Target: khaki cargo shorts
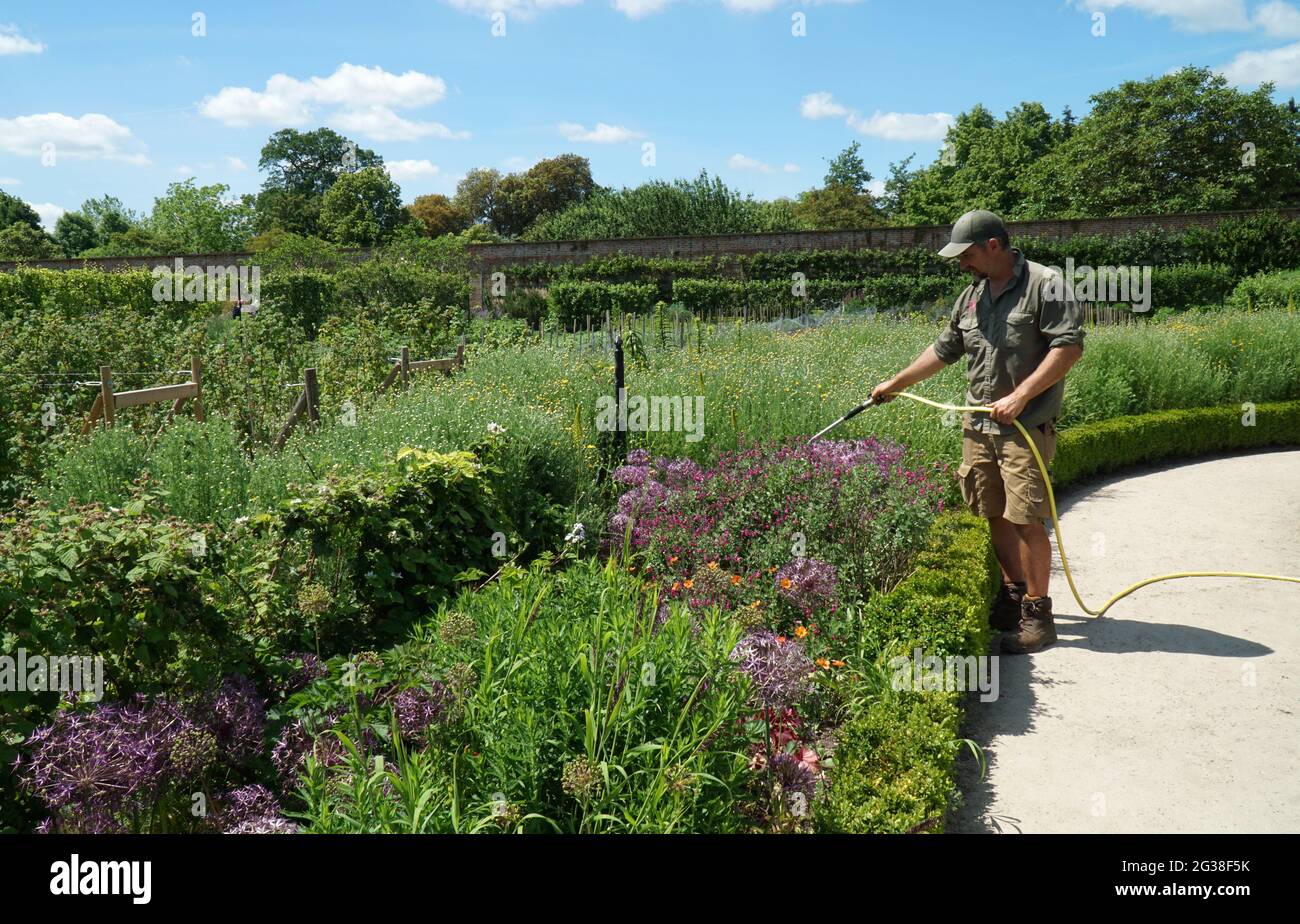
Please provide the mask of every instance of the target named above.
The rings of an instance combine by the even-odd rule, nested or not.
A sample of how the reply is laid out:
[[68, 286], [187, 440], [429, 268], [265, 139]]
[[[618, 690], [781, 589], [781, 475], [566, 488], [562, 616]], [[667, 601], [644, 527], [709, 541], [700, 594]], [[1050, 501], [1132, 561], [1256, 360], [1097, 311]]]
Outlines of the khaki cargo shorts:
[[[987, 518], [1003, 517], [1013, 523], [1024, 525], [1051, 517], [1045, 480], [1023, 435], [1017, 429], [1007, 436], [964, 429], [963, 460], [957, 472], [964, 502], [975, 515]], [[1045, 463], [1050, 463], [1056, 451], [1055, 421], [1049, 421], [1040, 427], [1026, 427]]]

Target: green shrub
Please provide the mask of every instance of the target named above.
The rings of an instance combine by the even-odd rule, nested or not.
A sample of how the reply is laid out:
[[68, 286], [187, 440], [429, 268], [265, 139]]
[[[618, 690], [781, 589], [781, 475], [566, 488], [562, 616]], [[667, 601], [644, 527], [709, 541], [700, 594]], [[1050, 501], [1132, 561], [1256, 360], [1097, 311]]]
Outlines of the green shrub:
[[612, 317], [649, 311], [659, 297], [657, 286], [645, 284], [588, 282], [558, 282], [549, 286], [547, 298], [550, 322], [568, 326], [576, 321], [580, 322], [589, 317], [602, 322], [606, 311]]
[[332, 275], [318, 270], [296, 270], [269, 275], [261, 283], [261, 310], [275, 311], [302, 330], [307, 337], [314, 338], [327, 317], [336, 310], [339, 300], [338, 288]]
[[1240, 275], [1230, 266], [1182, 264], [1178, 265], [1153, 267], [1150, 289], [1151, 304], [1153, 308], [1166, 308], [1185, 309], [1194, 305], [1215, 304], [1221, 303], [1232, 291]]
[[1258, 274], [1241, 280], [1233, 290], [1227, 300], [1227, 304], [1240, 309], [1285, 309], [1290, 313], [1294, 313], [1300, 300], [1300, 269], [1288, 271]]

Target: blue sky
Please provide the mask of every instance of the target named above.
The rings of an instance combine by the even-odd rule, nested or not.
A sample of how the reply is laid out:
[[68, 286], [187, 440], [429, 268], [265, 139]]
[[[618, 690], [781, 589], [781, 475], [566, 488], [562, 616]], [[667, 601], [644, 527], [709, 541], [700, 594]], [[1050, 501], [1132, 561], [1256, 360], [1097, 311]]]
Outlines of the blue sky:
[[280, 128], [329, 126], [383, 155], [408, 202], [421, 193], [452, 193], [458, 178], [472, 166], [519, 170], [544, 157], [571, 151], [589, 157], [597, 183], [619, 186], [710, 172], [761, 198], [790, 195], [819, 184], [828, 158], [858, 139], [870, 171], [883, 179], [889, 163], [915, 152], [918, 165], [936, 158], [948, 119], [980, 102], [1000, 115], [1023, 100], [1039, 100], [1057, 115], [1067, 103], [1081, 116], [1094, 92], [1192, 63], [1216, 68], [1245, 89], [1272, 78], [1282, 101], [1300, 88], [1300, 6], [1278, 0], [1101, 0], [780, 2], [775, 0], [428, 0], [420, 2], [191, 2], [69, 3], [6, 0], [0, 11], [0, 187], [30, 202], [48, 221], [90, 197], [109, 193], [145, 212], [170, 183], [190, 176], [243, 193], [259, 189], [258, 155], [268, 136]]

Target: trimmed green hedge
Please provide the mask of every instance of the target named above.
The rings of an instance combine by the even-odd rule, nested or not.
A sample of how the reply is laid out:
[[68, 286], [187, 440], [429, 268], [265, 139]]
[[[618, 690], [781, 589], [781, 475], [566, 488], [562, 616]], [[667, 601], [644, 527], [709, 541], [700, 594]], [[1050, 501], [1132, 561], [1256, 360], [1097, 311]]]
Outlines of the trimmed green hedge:
[[[941, 832], [948, 805], [956, 791], [952, 769], [960, 748], [961, 692], [893, 691], [887, 683], [877, 699], [840, 729], [833, 783], [817, 819], [820, 830], [853, 833], [903, 833], [935, 819], [929, 830]], [[1000, 574], [985, 521], [965, 511], [950, 511], [937, 518], [926, 550], [916, 557], [914, 573], [890, 592], [874, 599], [866, 606], [864, 629], [887, 658], [921, 648], [926, 655], [982, 656], [987, 653], [991, 637], [986, 618], [995, 598]]]
[[1170, 410], [1110, 419], [1064, 430], [1060, 433], [1056, 456], [1050, 466], [1053, 488], [1057, 489], [1086, 477], [1106, 473], [1134, 465], [1224, 451], [1300, 444], [1300, 401], [1256, 404], [1253, 426], [1242, 423], [1247, 412], [1240, 406]]
[[1152, 308], [1167, 308], [1184, 309], [1194, 305], [1220, 304], [1227, 298], [1237, 284], [1240, 275], [1234, 268], [1223, 265], [1180, 264], [1171, 266], [1157, 266], [1153, 268], [1150, 295]]
[[567, 325], [576, 320], [589, 317], [602, 319], [607, 310], [613, 318], [623, 314], [649, 312], [659, 297], [657, 286], [648, 284], [590, 282], [555, 282], [548, 287], [548, 311], [552, 322]]

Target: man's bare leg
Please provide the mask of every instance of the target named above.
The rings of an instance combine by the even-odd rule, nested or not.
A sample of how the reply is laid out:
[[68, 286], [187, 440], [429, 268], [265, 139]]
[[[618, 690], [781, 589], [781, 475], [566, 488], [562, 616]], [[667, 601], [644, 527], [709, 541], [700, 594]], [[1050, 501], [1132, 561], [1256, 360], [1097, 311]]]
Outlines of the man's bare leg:
[[1021, 570], [1025, 574], [1026, 594], [1032, 597], [1048, 597], [1051, 560], [1051, 547], [1045, 527], [1040, 520], [1027, 525], [1011, 524], [1019, 539]]
[[1000, 516], [989, 519], [991, 536], [997, 558], [1001, 567], [1004, 583], [1026, 583], [1024, 557], [1021, 537], [1015, 524]]

